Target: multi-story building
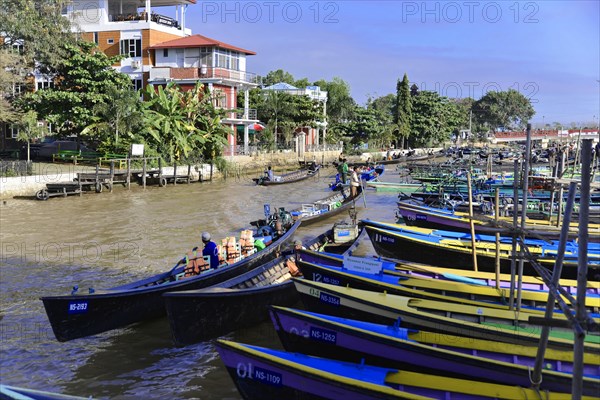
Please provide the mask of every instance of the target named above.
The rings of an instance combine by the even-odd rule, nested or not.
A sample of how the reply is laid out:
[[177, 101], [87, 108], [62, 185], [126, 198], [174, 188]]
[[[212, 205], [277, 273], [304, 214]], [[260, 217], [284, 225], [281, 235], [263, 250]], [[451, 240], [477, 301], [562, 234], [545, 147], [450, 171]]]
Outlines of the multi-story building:
[[[158, 85], [173, 81], [184, 87], [192, 87], [198, 81], [206, 84], [213, 93], [215, 105], [228, 110], [224, 123], [232, 127], [227, 154], [237, 152], [236, 125], [244, 126], [244, 146], [247, 152], [249, 127], [256, 123], [256, 110], [248, 109], [248, 89], [258, 86], [257, 75], [246, 72], [246, 56], [256, 53], [198, 35], [193, 35], [190, 29], [186, 27], [186, 11], [188, 6], [196, 4], [197, 0], [75, 0], [63, 9], [63, 14], [73, 22], [73, 31], [81, 32], [83, 39], [95, 42], [101, 51], [110, 56], [121, 55], [126, 56], [113, 67], [131, 77], [135, 89], [143, 88], [150, 83]], [[36, 89], [43, 89], [53, 84], [53, 78], [36, 74]], [[237, 95], [241, 90], [246, 95], [243, 107], [238, 108]], [[6, 129], [5, 138], [15, 136], [14, 130]]]
[[[249, 135], [249, 127], [258, 123], [256, 109], [249, 109], [249, 90], [259, 84], [257, 75], [246, 71], [246, 56], [257, 54], [252, 51], [247, 50], [200, 35], [193, 35], [183, 38], [175, 39], [151, 46], [151, 50], [155, 55], [155, 63], [151, 70], [148, 82], [157, 85], [164, 85], [170, 82], [174, 82], [184, 89], [191, 89], [198, 82], [205, 84], [208, 88], [215, 106], [227, 110], [222, 122], [231, 127], [232, 131], [228, 139], [229, 146], [225, 149], [225, 155], [231, 155], [238, 153], [248, 153]], [[238, 125], [242, 125], [244, 129], [243, 148], [238, 147], [236, 132]], [[244, 106], [238, 109], [237, 102], [238, 93], [244, 93]]]

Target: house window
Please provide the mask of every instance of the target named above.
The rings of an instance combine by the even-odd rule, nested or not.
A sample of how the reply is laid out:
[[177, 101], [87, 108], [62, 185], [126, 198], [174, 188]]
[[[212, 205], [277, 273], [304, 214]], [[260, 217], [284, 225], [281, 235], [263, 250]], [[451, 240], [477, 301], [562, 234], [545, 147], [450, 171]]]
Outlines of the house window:
[[133, 79], [132, 82], [134, 90], [137, 91], [141, 90], [142, 88], [143, 82], [142, 84], [142, 79]]
[[218, 50], [216, 56], [216, 67], [219, 68], [229, 68], [229, 56], [227, 51], [225, 50]]
[[93, 40], [96, 45], [99, 45], [99, 33], [97, 32], [93, 32]]
[[213, 103], [214, 107], [221, 108], [227, 108], [227, 98], [225, 92], [219, 89], [217, 89], [213, 91], [212, 95]]
[[200, 63], [201, 65], [205, 65], [209, 68], [213, 66], [213, 61], [212, 63], [213, 58], [212, 54], [213, 54], [213, 48], [203, 47], [201, 48], [200, 49]]
[[107, 44], [112, 44], [110, 45], [114, 44], [114, 39], [107, 39]]
[[164, 50], [163, 48], [163, 57], [167, 58], [168, 57], [169, 49], [165, 48]]
[[199, 67], [199, 49], [197, 48], [188, 48], [190, 49], [185, 49], [185, 62], [184, 66], [187, 67]]
[[239, 54], [237, 53], [232, 53], [231, 57], [231, 61], [230, 68], [233, 70], [238, 70], [240, 69], [239, 64]]
[[125, 39], [120, 41], [120, 54], [125, 55], [129, 57], [141, 57], [142, 52], [141, 49], [141, 39]]
[[38, 89], [36, 90], [51, 89], [55, 87], [54, 82], [53, 80], [44, 80], [40, 81], [37, 81], [36, 87]]
[[22, 54], [24, 53], [24, 45], [21, 43], [13, 43], [11, 47], [12, 47], [12, 51], [15, 53]]
[[18, 134], [18, 128], [15, 126], [11, 125], [6, 127], [6, 131], [5, 138], [8, 139], [16, 139]]
[[26, 86], [22, 84], [13, 84], [13, 96], [17, 96], [21, 94], [26, 91]]

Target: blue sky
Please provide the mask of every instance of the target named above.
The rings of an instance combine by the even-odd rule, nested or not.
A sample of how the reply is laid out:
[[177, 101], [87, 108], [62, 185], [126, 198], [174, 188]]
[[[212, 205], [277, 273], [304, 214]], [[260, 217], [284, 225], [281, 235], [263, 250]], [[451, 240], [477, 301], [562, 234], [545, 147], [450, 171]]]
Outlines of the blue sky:
[[600, 116], [600, 1], [367, 1], [199, 1], [188, 9], [186, 25], [197, 33], [257, 52], [256, 56], [249, 56], [247, 70], [263, 75], [272, 70], [281, 68], [293, 74], [296, 79], [305, 77], [312, 81], [340, 77], [350, 85], [352, 95], [358, 103], [364, 104], [369, 96], [376, 97], [395, 92], [396, 81], [406, 72], [411, 82], [426, 90], [434, 90], [449, 97], [481, 97], [486, 91], [516, 89], [532, 100], [536, 113], [532, 122], [590, 123]]

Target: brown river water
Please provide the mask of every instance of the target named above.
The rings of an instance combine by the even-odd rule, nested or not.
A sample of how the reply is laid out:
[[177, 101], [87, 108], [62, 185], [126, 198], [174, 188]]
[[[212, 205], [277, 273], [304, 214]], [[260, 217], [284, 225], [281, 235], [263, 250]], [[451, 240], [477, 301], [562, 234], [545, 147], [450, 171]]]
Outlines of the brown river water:
[[[0, 205], [0, 374], [3, 384], [95, 398], [135, 399], [240, 399], [239, 395], [220, 360], [213, 340], [181, 348], [173, 346], [166, 318], [148, 322], [65, 343], [56, 342], [39, 296], [68, 294], [76, 284], [82, 292], [92, 288], [107, 288], [123, 284], [168, 270], [191, 248], [200, 244], [200, 232], [209, 230], [216, 240], [249, 227], [248, 222], [264, 217], [263, 204], [292, 209], [330, 195], [329, 183], [333, 181], [334, 169], [325, 169], [319, 176], [303, 182], [269, 187], [255, 186], [250, 177], [161, 188], [132, 186], [130, 191], [117, 186], [113, 193], [104, 192], [40, 201], [11, 199]], [[365, 208], [362, 200], [358, 202], [358, 217], [394, 222], [396, 193], [377, 193], [371, 189], [367, 191]], [[227, 334], [226, 339], [264, 346], [281, 348], [272, 324], [268, 321], [260, 325]], [[294, 237], [304, 239], [320, 234], [340, 220], [351, 221], [346, 213], [298, 230]], [[399, 181], [394, 166], [388, 166], [383, 181]], [[366, 237], [356, 253], [375, 254]]]

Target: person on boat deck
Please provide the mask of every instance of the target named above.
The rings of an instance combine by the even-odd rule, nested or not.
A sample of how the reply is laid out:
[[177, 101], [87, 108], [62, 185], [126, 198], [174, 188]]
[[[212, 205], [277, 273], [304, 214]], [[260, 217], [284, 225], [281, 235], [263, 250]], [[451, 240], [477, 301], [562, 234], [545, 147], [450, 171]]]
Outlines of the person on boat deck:
[[268, 166], [268, 170], [266, 172], [266, 178], [270, 181], [274, 181], [274, 177], [273, 173], [272, 168], [271, 166]]
[[353, 198], [357, 196], [358, 192], [358, 188], [360, 184], [360, 181], [358, 175], [358, 171], [359, 167], [355, 166], [351, 174], [351, 180], [350, 184], [351, 192], [351, 197]]
[[347, 161], [344, 157], [341, 167], [341, 175], [342, 183], [345, 184], [346, 184], [348, 178], [348, 174], [349, 168], [347, 162]]
[[202, 232], [202, 241], [204, 245], [203, 256], [210, 256], [210, 269], [217, 269], [220, 263], [219, 260], [219, 255], [217, 246], [215, 242], [211, 241], [211, 235], [207, 232]]

